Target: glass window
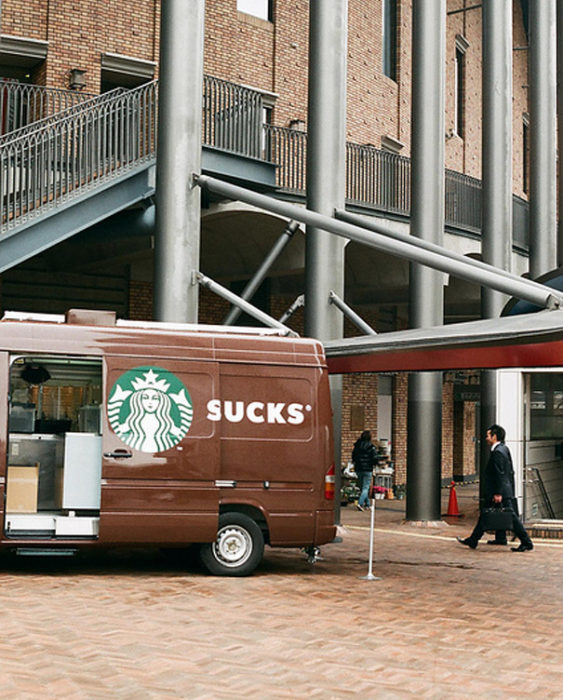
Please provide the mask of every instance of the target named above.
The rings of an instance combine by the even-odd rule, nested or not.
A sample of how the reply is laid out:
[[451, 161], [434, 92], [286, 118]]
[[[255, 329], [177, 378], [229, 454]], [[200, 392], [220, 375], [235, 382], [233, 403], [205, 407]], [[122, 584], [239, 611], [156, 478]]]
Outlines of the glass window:
[[523, 169], [522, 168], [523, 183], [523, 190], [527, 195], [529, 192], [529, 174], [530, 154], [529, 131], [528, 123], [524, 120], [523, 125], [522, 137], [523, 157], [522, 163]]
[[388, 77], [395, 81], [397, 80], [397, 17], [397, 0], [383, 0], [383, 73]]
[[237, 0], [237, 9], [242, 12], [258, 17], [265, 20], [272, 21], [272, 0]]
[[531, 377], [530, 420], [530, 436], [532, 440], [547, 439], [558, 439], [563, 438], [563, 375], [556, 373], [533, 373]]
[[460, 138], [464, 138], [464, 105], [465, 83], [465, 53], [456, 47], [455, 62], [455, 127], [456, 133]]

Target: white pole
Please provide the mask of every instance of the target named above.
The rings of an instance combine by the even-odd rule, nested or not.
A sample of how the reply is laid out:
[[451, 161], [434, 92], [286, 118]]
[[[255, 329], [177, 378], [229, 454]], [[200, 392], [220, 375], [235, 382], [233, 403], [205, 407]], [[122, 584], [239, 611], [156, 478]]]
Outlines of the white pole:
[[[372, 491], [370, 521], [370, 532], [369, 555], [368, 575], [359, 578], [363, 580], [374, 581], [382, 579], [373, 574], [373, 560], [374, 538], [375, 510], [375, 494], [372, 489]], [[372, 486], [373, 488], [373, 477], [372, 479]]]

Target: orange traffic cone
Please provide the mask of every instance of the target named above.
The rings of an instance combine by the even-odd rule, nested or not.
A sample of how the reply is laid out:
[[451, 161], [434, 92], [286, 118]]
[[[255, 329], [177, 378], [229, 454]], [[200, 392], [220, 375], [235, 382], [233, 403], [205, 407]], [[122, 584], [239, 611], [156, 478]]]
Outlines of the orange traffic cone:
[[458, 517], [461, 515], [458, 508], [457, 497], [455, 487], [455, 482], [451, 481], [449, 500], [447, 514], [445, 514], [449, 517]]

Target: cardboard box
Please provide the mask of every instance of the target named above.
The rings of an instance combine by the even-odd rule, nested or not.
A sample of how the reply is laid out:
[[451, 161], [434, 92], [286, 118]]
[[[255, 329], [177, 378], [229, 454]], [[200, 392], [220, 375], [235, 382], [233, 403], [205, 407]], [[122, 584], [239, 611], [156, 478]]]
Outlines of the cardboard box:
[[37, 513], [39, 472], [39, 463], [34, 465], [24, 466], [8, 466], [6, 504], [6, 513]]

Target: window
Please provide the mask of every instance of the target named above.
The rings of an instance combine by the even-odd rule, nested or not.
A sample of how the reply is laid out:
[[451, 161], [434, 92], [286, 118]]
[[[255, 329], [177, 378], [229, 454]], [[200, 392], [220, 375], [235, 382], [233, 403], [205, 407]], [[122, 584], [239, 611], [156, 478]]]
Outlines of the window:
[[523, 153], [522, 154], [522, 166], [523, 190], [525, 194], [529, 194], [529, 178], [530, 156], [529, 129], [529, 125], [527, 116], [525, 116], [523, 121], [522, 142]]
[[454, 108], [454, 126], [455, 132], [460, 138], [464, 138], [465, 132], [465, 89], [466, 75], [465, 56], [468, 44], [464, 37], [458, 35], [456, 39], [455, 64], [455, 90], [454, 97], [455, 101]]
[[383, 74], [396, 82], [397, 79], [397, 0], [383, 0]]
[[530, 440], [553, 439], [561, 439], [563, 435], [563, 375], [556, 373], [539, 373], [531, 374], [530, 415]]
[[237, 7], [238, 11], [269, 21], [272, 21], [273, 17], [273, 0], [237, 0]]

